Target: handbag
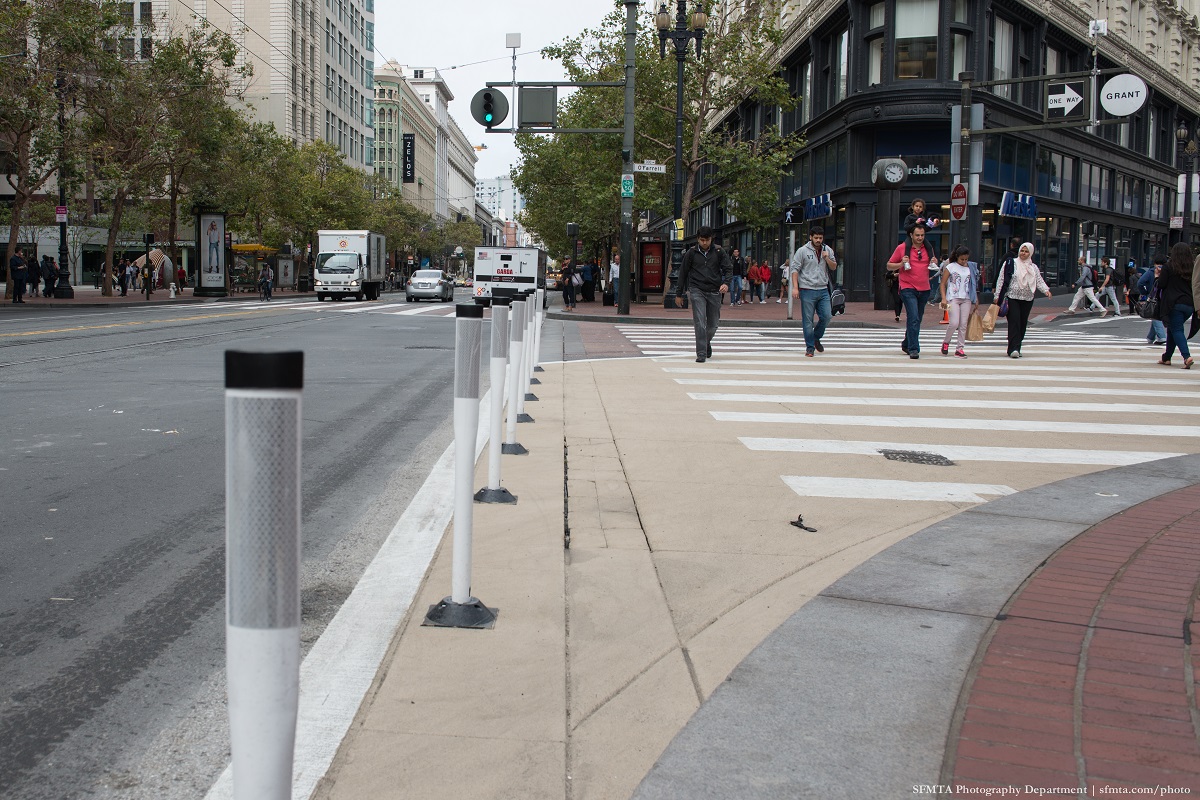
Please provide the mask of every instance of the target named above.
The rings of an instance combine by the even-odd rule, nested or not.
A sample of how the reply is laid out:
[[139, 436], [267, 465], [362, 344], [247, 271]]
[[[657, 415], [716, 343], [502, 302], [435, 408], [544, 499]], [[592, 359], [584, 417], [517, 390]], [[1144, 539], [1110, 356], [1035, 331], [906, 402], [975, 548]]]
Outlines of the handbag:
[[1007, 315], [1009, 307], [1007, 297], [1005, 297], [1000, 304], [998, 308], [998, 317], [1005, 318]]
[[1160, 318], [1159, 311], [1160, 311], [1161, 291], [1157, 278], [1153, 283], [1145, 299], [1138, 310], [1138, 314], [1144, 319], [1151, 320], [1156, 320]]
[[970, 342], [978, 342], [983, 340], [984, 336], [984, 331], [983, 320], [978, 313], [972, 313], [969, 318], [966, 333], [966, 340]]
[[982, 319], [982, 328], [985, 333], [990, 333], [994, 332], [999, 310], [999, 306], [993, 303], [989, 306]]
[[583, 283], [582, 275], [579, 273], [574, 273], [571, 277], [571, 282], [574, 287], [581, 287]]

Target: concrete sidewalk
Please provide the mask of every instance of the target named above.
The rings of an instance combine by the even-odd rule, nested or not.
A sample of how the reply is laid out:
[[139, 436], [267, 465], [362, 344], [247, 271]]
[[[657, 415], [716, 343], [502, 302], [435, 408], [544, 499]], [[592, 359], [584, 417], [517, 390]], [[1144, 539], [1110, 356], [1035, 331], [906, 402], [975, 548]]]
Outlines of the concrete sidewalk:
[[[647, 358], [548, 364], [517, 436], [530, 455], [504, 457], [504, 485], [520, 498], [516, 506], [475, 506], [473, 594], [501, 612], [494, 631], [422, 628], [425, 610], [450, 592], [449, 532], [341, 749], [314, 796], [322, 798], [903, 798], [919, 786], [1166, 786], [1200, 791], [1200, 773], [1190, 598], [1200, 576], [1200, 456], [1188, 456], [1057, 481], [1062, 469], [1026, 468], [1017, 493], [986, 504], [858, 503], [805, 499], [803, 510], [816, 535], [789, 526], [798, 498], [695, 404], [680, 403], [680, 388]], [[615, 338], [567, 331], [560, 352], [629, 353]], [[1111, 622], [1116, 596], [1132, 598], [1137, 632]], [[1046, 615], [1045, 598], [1073, 609], [1070, 619]], [[480, 459], [475, 486], [486, 484], [486, 457]], [[1056, 624], [1072, 634], [1048, 638], [1044, 628]]]

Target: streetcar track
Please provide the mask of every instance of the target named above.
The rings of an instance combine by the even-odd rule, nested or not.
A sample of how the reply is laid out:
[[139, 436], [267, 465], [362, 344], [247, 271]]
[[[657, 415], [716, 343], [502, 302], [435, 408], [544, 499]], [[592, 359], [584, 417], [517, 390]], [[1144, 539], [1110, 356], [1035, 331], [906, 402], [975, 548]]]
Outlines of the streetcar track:
[[[66, 342], [76, 339], [125, 333], [156, 324], [173, 325], [178, 323], [209, 324], [214, 322], [227, 321], [231, 318], [249, 316], [276, 309], [261, 308], [250, 311], [238, 311], [197, 316], [118, 322], [103, 324], [54, 329], [18, 332], [0, 333], [0, 348], [25, 345], [30, 343], [30, 337], [62, 333], [86, 333], [86, 336], [65, 336], [57, 338], [34, 340], [40, 343]], [[277, 311], [288, 312], [290, 307], [281, 307]]]
[[[290, 320], [281, 320], [268, 324], [231, 330], [164, 339], [154, 339], [153, 344], [167, 344], [234, 335], [241, 333], [257, 331], [277, 327], [302, 323], [318, 323], [328, 318], [321, 317], [300, 317]], [[0, 369], [17, 366], [128, 350], [131, 345], [126, 344], [119, 347], [115, 347], [50, 356], [11, 362], [0, 363]], [[79, 336], [53, 340], [53, 342], [67, 342], [91, 337]]]

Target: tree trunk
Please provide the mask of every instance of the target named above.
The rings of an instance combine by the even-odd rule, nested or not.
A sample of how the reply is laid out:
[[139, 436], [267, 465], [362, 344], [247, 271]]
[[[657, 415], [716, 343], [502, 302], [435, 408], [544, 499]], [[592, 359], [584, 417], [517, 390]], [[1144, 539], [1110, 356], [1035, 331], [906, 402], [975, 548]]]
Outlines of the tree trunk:
[[113, 296], [113, 267], [116, 242], [126, 197], [126, 190], [122, 188], [116, 191], [113, 199], [112, 214], [107, 240], [102, 289], [102, 295], [108, 297]]

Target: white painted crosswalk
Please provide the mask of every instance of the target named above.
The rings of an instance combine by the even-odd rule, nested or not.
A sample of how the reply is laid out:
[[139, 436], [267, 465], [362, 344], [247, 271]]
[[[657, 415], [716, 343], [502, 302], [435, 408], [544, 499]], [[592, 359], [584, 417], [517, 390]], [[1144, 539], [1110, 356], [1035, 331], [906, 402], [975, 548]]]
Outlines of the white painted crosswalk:
[[664, 326], [624, 326], [622, 333], [658, 363], [665, 376], [679, 387], [681, 403], [698, 404], [708, 418], [733, 433], [738, 444], [777, 467], [778, 479], [799, 497], [861, 502], [977, 504], [1025, 488], [1035, 472], [1041, 482], [1107, 468], [1150, 462], [1199, 451], [1200, 373], [1154, 365], [1160, 350], [1116, 331], [1039, 330], [1028, 335], [1023, 360], [1008, 359], [1003, 334], [968, 350], [968, 360], [945, 358], [939, 353], [943, 330], [922, 332], [922, 360], [905, 359], [899, 351], [899, 331], [856, 329], [830, 330], [823, 339], [826, 351], [814, 358], [805, 357], [800, 332], [739, 330], [718, 333], [711, 360], [694, 365], [692, 331]]

